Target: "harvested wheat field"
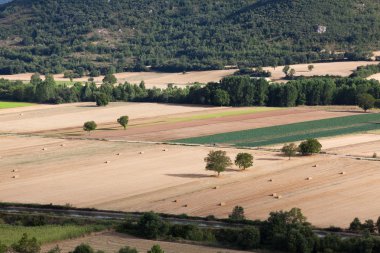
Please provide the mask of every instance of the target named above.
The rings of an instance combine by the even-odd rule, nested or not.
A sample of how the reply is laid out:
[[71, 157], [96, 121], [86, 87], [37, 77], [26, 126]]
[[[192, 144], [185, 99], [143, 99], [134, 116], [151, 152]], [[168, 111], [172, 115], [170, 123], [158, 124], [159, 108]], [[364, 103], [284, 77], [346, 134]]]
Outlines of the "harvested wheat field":
[[218, 108], [202, 106], [163, 104], [149, 103], [129, 103], [122, 102], [118, 103], [112, 103], [106, 107], [98, 107], [93, 103], [79, 103], [56, 105], [40, 105], [18, 108], [0, 110], [0, 133], [21, 133], [42, 131], [59, 129], [73, 127], [81, 127], [85, 121], [93, 120], [100, 124], [103, 123], [116, 122], [117, 118], [123, 115], [129, 115], [130, 119], [136, 119], [150, 117], [156, 117], [174, 114], [192, 112], [211, 111]]
[[[327, 75], [340, 76], [344, 77], [350, 75], [357, 67], [362, 66], [378, 64], [380, 62], [374, 61], [348, 61], [344, 62], [319, 63], [306, 64], [302, 64], [290, 65], [290, 67], [296, 70], [295, 76], [322, 76]], [[285, 75], [282, 70], [283, 70], [284, 66], [279, 66], [275, 69], [268, 67], [263, 69], [270, 71], [272, 75], [271, 79], [274, 81], [280, 81], [284, 79]], [[313, 65], [314, 69], [311, 71], [307, 70], [309, 65]]]
[[[244, 206], [248, 217], [254, 219], [265, 219], [270, 211], [300, 207], [313, 224], [324, 227], [333, 225], [346, 227], [356, 215], [362, 219], [376, 219], [379, 215], [380, 203], [372, 200], [380, 198], [380, 192], [376, 186], [380, 179], [379, 162], [347, 158], [342, 155], [319, 155], [308, 157], [299, 157], [289, 160], [275, 152], [267, 151], [248, 151], [255, 156], [254, 168], [242, 172], [233, 167], [218, 178], [211, 172], [205, 171], [203, 159], [212, 148], [202, 147], [193, 147], [83, 140], [69, 140], [35, 137], [0, 136], [1, 163], [0, 172], [0, 200], [7, 202], [70, 204], [79, 207], [132, 211], [147, 211], [151, 210], [170, 213], [206, 216], [212, 214], [225, 218], [235, 205]], [[364, 150], [367, 144], [371, 147], [380, 145], [380, 141], [374, 142], [364, 137], [362, 142], [357, 141], [358, 150]], [[335, 144], [334, 151], [338, 153], [347, 147], [345, 141], [341, 140], [341, 146]], [[226, 148], [228, 155], [233, 157], [242, 150]], [[282, 197], [278, 199], [270, 196], [273, 192]]]
[[[62, 253], [73, 251], [78, 244], [85, 243], [90, 245], [96, 250], [101, 250], [105, 252], [117, 252], [121, 248], [127, 246], [135, 248], [140, 252], [147, 252], [154, 244], [159, 244], [164, 251], [168, 253], [176, 253], [180, 252], [193, 253], [228, 253], [242, 253], [248, 251], [226, 250], [219, 248], [179, 243], [159, 241], [146, 240], [137, 238], [127, 235], [117, 233], [113, 232], [104, 232], [81, 238], [59, 242], [55, 244], [50, 244], [42, 246], [42, 252], [44, 253], [49, 251], [49, 250], [57, 245], [62, 249]], [[266, 252], [260, 250], [254, 252]]]
[[[151, 88], [155, 87], [160, 88], [166, 88], [168, 84], [173, 84], [179, 86], [185, 86], [197, 82], [201, 83], [216, 82], [220, 81], [222, 78], [233, 74], [237, 69], [231, 69], [229, 70], [223, 70], [201, 71], [194, 71], [183, 73], [144, 72], [126, 72], [114, 74], [120, 84], [121, 83], [128, 82], [132, 84], [138, 84], [142, 81], [144, 81], [147, 88]], [[21, 73], [23, 74], [7, 75], [0, 75], [0, 79], [2, 78], [10, 80], [30, 81], [31, 77], [34, 73]], [[71, 82], [69, 78], [64, 78], [63, 74], [54, 75], [54, 79], [57, 81]], [[89, 77], [75, 78], [73, 81], [84, 82], [88, 81]], [[97, 83], [101, 83], [104, 77], [105, 76], [94, 77], [94, 81]]]

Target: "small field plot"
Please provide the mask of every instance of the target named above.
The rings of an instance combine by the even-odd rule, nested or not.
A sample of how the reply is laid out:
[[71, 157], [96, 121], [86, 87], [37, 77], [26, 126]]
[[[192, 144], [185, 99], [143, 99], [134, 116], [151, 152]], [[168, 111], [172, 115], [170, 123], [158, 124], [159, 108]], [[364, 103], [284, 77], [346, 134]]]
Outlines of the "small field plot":
[[35, 105], [32, 103], [14, 102], [10, 102], [0, 101], [0, 109], [5, 109], [12, 108], [23, 107]]
[[100, 226], [82, 226], [70, 225], [62, 226], [56, 225], [38, 226], [34, 227], [16, 226], [1, 224], [0, 227], [0, 234], [1, 242], [9, 246], [14, 243], [18, 242], [21, 238], [24, 233], [28, 233], [27, 234], [29, 238], [35, 237], [39, 243], [45, 243], [63, 240], [75, 238], [79, 237], [92, 232], [99, 231], [104, 228]]
[[314, 138], [327, 137], [376, 130], [380, 129], [380, 114], [364, 114], [313, 121], [292, 124], [277, 126], [247, 130], [200, 137], [176, 140], [175, 142], [183, 143], [204, 144], [212, 144], [216, 143], [221, 144], [229, 144], [237, 146], [256, 147], [303, 140], [309, 138]]

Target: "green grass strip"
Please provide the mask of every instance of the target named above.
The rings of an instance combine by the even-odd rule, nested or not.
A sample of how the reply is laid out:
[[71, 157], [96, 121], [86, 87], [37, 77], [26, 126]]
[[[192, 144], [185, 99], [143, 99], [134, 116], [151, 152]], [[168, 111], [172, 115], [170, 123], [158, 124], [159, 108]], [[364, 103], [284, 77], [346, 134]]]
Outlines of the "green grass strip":
[[17, 102], [10, 102], [0, 101], [0, 109], [5, 109], [12, 108], [23, 107], [35, 105], [36, 104], [31, 103]]

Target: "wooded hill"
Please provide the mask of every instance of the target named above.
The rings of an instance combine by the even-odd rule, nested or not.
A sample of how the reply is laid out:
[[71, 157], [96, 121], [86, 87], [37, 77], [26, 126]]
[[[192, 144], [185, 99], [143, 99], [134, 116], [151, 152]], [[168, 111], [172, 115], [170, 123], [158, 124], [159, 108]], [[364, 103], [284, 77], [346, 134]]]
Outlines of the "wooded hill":
[[70, 68], [76, 76], [89, 73], [93, 76], [107, 72], [112, 65], [116, 71], [144, 71], [148, 65], [157, 70], [166, 71], [199, 70], [204, 69], [219, 69], [227, 65], [260, 66], [289, 64], [327, 60], [332, 58], [341, 59], [345, 56], [333, 52], [346, 52], [346, 57], [353, 60], [365, 58], [368, 51], [379, 47], [380, 35], [380, 2], [368, 0], [242, 0], [190, 0], [136, 0], [15, 0], [0, 6], [0, 74], [7, 74], [25, 72], [58, 73]]

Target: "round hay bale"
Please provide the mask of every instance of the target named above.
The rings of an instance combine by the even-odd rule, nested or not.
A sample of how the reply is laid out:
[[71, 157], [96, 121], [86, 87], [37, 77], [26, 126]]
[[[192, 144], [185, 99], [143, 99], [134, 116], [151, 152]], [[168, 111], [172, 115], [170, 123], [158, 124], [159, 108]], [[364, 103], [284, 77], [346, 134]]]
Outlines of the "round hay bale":
[[41, 151], [45, 151], [49, 150], [45, 147], [41, 149], [43, 150]]
[[219, 206], [226, 206], [226, 203], [225, 202], [221, 202], [220, 201]]
[[15, 179], [19, 178], [19, 175], [16, 175], [12, 176], [13, 179]]
[[344, 172], [340, 172], [340, 175], [345, 175], [347, 173], [343, 171]]
[[64, 144], [62, 144], [59, 146], [63, 147], [66, 145]]
[[186, 204], [184, 205], [182, 206], [184, 207], [188, 207], [188, 205]]
[[282, 197], [283, 196], [279, 195], [274, 198], [278, 199], [282, 199]]
[[139, 152], [140, 155], [145, 153], [142, 151]]
[[273, 182], [273, 179], [269, 179], [268, 182]]
[[19, 116], [23, 116], [25, 114], [21, 113], [20, 112]]
[[109, 161], [104, 162], [107, 164], [112, 163]]
[[214, 188], [212, 189], [216, 190], [220, 188], [219, 186], [212, 187]]
[[14, 172], [12, 173], [17, 172], [18, 172], [18, 169], [14, 169], [10, 172]]
[[318, 166], [316, 165], [311, 166], [314, 167], [314, 168]]
[[310, 180], [314, 179], [311, 177], [307, 177], [306, 180], [310, 181]]
[[120, 153], [118, 153], [115, 155], [119, 156], [122, 154]]
[[168, 151], [168, 149], [164, 149], [161, 151], [166, 152]]
[[173, 200], [174, 203], [177, 203], [179, 201], [177, 200]]
[[279, 195], [277, 193], [273, 193], [269, 196], [276, 197]]

